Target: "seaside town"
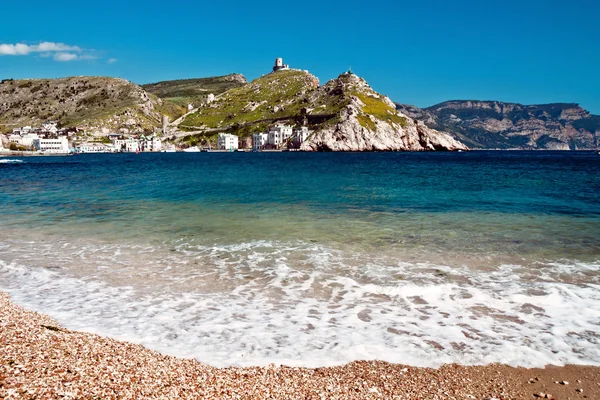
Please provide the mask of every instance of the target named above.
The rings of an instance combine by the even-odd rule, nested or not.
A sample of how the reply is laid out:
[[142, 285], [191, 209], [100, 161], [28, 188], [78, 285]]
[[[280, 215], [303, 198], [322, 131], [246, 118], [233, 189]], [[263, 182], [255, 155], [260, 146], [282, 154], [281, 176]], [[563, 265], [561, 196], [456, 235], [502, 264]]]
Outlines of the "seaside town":
[[200, 148], [196, 146], [179, 149], [172, 144], [165, 144], [160, 136], [156, 134], [127, 136], [123, 134], [111, 133], [101, 137], [96, 136], [87, 140], [81, 140], [79, 129], [58, 129], [56, 121], [48, 121], [40, 127], [26, 126], [14, 129], [8, 137], [8, 148], [1, 146], [0, 151], [13, 152], [31, 152], [50, 155], [96, 153], [116, 153], [127, 152], [131, 153], [148, 152], [174, 152], [178, 151], [189, 152], [214, 151], [228, 152], [237, 151], [273, 151], [298, 150], [311, 133], [307, 126], [295, 127], [284, 125], [275, 125], [266, 132], [260, 132], [252, 134], [251, 141], [241, 142], [247, 146], [240, 146], [239, 136], [228, 133], [218, 133], [217, 149], [209, 147]]

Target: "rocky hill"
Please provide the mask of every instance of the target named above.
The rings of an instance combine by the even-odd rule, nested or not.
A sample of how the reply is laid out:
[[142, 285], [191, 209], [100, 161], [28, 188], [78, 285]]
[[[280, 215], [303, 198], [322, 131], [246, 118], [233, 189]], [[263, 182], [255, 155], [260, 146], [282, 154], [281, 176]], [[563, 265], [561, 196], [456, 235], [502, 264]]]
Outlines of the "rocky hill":
[[217, 95], [237, 87], [244, 86], [247, 82], [246, 78], [240, 74], [229, 74], [231, 75], [204, 78], [186, 79], [166, 81], [141, 85], [144, 90], [161, 98], [183, 106], [190, 104], [198, 105], [204, 101], [207, 95], [211, 93]]
[[161, 126], [162, 115], [168, 115], [173, 118], [182, 114], [182, 110], [177, 106], [163, 101], [155, 96], [149, 94], [140, 87], [124, 79], [101, 77], [71, 77], [56, 79], [5, 80], [0, 83], [0, 130], [9, 131], [14, 127], [27, 125], [38, 126], [49, 120], [55, 120], [63, 127], [80, 127], [91, 133], [108, 131], [131, 133], [152, 131]]
[[410, 117], [424, 121], [427, 126], [448, 132], [464, 143], [473, 148], [566, 150], [573, 149], [595, 149], [600, 137], [600, 116], [593, 115], [576, 104], [562, 103], [539, 105], [525, 105], [492, 101], [450, 101], [422, 109], [410, 105], [396, 104], [397, 110]]
[[215, 101], [201, 108], [196, 112], [187, 116], [181, 124], [180, 128], [194, 130], [201, 133], [187, 139], [192, 140], [206, 140], [207, 135], [213, 135], [217, 132], [232, 132], [246, 139], [254, 132], [265, 131], [269, 125], [280, 122], [298, 125], [308, 125], [313, 133], [302, 146], [303, 150], [335, 151], [442, 150], [468, 149], [463, 144], [448, 135], [434, 130], [397, 112], [392, 102], [386, 97], [374, 92], [362, 78], [350, 73], [343, 74], [320, 87], [318, 79], [306, 71], [294, 70], [282, 70], [259, 78], [244, 86], [230, 90], [217, 97]]

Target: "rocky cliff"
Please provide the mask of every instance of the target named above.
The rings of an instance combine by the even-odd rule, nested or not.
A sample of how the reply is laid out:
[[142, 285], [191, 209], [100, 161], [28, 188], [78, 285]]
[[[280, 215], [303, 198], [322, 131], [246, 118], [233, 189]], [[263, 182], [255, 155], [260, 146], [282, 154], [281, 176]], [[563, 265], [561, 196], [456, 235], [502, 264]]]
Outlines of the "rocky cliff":
[[449, 101], [423, 109], [408, 105], [396, 104], [396, 108], [405, 115], [424, 121], [427, 126], [449, 132], [456, 138], [473, 148], [575, 150], [573, 149], [595, 149], [600, 137], [600, 116], [594, 116], [576, 104], [562, 103], [528, 106], [519, 104], [494, 101]]
[[405, 116], [395, 110], [394, 104], [386, 97], [373, 91], [365, 80], [351, 73], [345, 73], [310, 94], [308, 103], [316, 107], [311, 111], [328, 112], [327, 104], [334, 104], [335, 116], [324, 124], [302, 145], [301, 149], [306, 150], [333, 151], [416, 151], [469, 150], [466, 146], [448, 135], [429, 128], [422, 122]]
[[27, 125], [38, 126], [49, 120], [55, 120], [63, 127], [80, 127], [91, 133], [98, 132], [148, 132], [160, 127], [162, 114], [169, 114], [172, 110], [169, 106], [155, 96], [150, 95], [140, 87], [124, 79], [100, 77], [72, 77], [56, 79], [4, 80], [0, 84], [0, 122], [3, 131], [8, 131], [14, 127]]
[[350, 73], [344, 74], [320, 87], [318, 79], [306, 71], [294, 70], [283, 70], [263, 76], [242, 87], [232, 89], [217, 97], [215, 101], [185, 118], [180, 127], [184, 129], [191, 129], [210, 135], [220, 131], [238, 134], [243, 140], [255, 132], [265, 131], [271, 124], [280, 123], [308, 126], [313, 133], [302, 146], [303, 151], [384, 151], [407, 150], [411, 151], [434, 150], [466, 150], [466, 146], [446, 134], [434, 130], [396, 111], [393, 103], [386, 97], [374, 92], [362, 78]]

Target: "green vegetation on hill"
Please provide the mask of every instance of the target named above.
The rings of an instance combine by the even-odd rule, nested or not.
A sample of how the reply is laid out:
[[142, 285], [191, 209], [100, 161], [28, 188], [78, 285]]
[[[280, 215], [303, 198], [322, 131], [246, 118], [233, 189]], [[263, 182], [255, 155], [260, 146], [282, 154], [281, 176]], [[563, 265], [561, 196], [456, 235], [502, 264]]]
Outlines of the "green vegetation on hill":
[[191, 103], [195, 105], [198, 105], [205, 100], [207, 95], [211, 93], [217, 95], [246, 84], [246, 79], [241, 75], [235, 73], [230, 75], [205, 78], [186, 79], [166, 81], [141, 85], [146, 91], [168, 101], [184, 107]]
[[306, 72], [294, 70], [288, 70], [266, 75], [244, 86], [232, 89], [225, 93], [210, 105], [203, 107], [197, 112], [187, 117], [180, 126], [213, 129], [222, 128], [246, 136], [252, 132], [244, 125], [278, 120], [293, 119], [299, 116], [302, 108], [308, 105], [302, 101], [302, 96], [316, 89], [318, 82], [315, 77]]

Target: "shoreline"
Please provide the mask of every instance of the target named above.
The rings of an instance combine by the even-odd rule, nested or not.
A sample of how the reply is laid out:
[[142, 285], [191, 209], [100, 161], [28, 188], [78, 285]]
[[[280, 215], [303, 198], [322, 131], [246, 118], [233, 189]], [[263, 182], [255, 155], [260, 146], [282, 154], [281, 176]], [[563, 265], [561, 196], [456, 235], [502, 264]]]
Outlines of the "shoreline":
[[424, 399], [521, 399], [537, 397], [561, 399], [600, 398], [600, 367], [573, 365], [528, 369], [496, 364], [481, 366], [444, 365], [437, 369], [415, 367], [378, 361], [357, 361], [338, 367], [302, 368], [281, 366], [216, 368], [192, 359], [185, 359], [163, 355], [139, 345], [63, 328], [48, 316], [27, 310], [11, 302], [8, 294], [0, 290], [0, 398], [100, 398], [104, 399], [131, 398], [266, 398], [285, 399], [289, 398]]

